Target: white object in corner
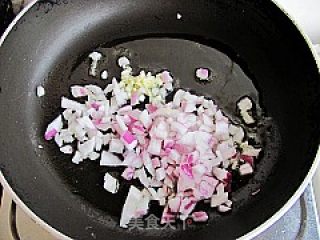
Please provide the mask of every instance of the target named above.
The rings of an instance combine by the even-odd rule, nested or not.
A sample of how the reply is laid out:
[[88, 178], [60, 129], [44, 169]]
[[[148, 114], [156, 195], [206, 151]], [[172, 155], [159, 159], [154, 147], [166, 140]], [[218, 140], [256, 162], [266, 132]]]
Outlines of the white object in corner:
[[297, 23], [308, 35], [314, 44], [320, 44], [320, 0], [273, 0], [279, 3], [293, 18]]
[[316, 44], [315, 46], [314, 44], [314, 47], [320, 58], [320, 44]]

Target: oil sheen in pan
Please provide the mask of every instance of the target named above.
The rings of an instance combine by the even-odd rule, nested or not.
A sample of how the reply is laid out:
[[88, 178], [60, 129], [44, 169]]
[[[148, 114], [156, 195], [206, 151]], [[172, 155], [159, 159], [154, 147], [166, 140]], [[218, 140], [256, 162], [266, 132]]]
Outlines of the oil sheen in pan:
[[[109, 79], [105, 81], [88, 76], [89, 62], [87, 55], [80, 56], [72, 67], [68, 67], [61, 65], [61, 70], [69, 71], [68, 84], [62, 92], [67, 93], [71, 85], [78, 84], [97, 84], [104, 88], [114, 75], [117, 79], [120, 75], [120, 69], [117, 65], [117, 59], [123, 55], [130, 58], [134, 72], [138, 73], [141, 69], [158, 72], [164, 69], [169, 69], [177, 80], [176, 86], [213, 99], [234, 122], [243, 125], [236, 110], [236, 102], [244, 96], [249, 96], [256, 105], [255, 114], [258, 121], [257, 125], [251, 128], [245, 127], [251, 141], [264, 148], [263, 153], [256, 167], [256, 172], [253, 177], [239, 181], [236, 176], [234, 179], [232, 199], [234, 203], [233, 211], [236, 211], [249, 201], [258, 190], [263, 191], [263, 184], [271, 172], [279, 152], [280, 140], [276, 125], [267, 115], [259, 98], [259, 93], [254, 84], [254, 77], [246, 70], [248, 66], [243, 66], [235, 59], [236, 57], [227, 48], [217, 45], [216, 49], [189, 40], [158, 38], [136, 40], [111, 46], [103, 46], [95, 50], [102, 53], [104, 57], [98, 67], [98, 71], [108, 70]], [[121, 168], [115, 169], [108, 169], [99, 166], [98, 162], [87, 161], [79, 166], [72, 164], [70, 156], [62, 156], [54, 145], [50, 150], [56, 158], [54, 162], [54, 169], [65, 182], [72, 193], [77, 195], [84, 201], [102, 214], [111, 215], [117, 223], [130, 185], [121, 180], [118, 194], [113, 195], [103, 190], [103, 177], [105, 172], [111, 172], [120, 179]], [[200, 67], [208, 67], [211, 71], [211, 81], [205, 84], [195, 80], [195, 70]], [[200, 204], [199, 208], [210, 212], [210, 220], [218, 219], [221, 215], [214, 210], [210, 210], [209, 206]], [[152, 205], [150, 211], [158, 217], [161, 216], [162, 208]]]

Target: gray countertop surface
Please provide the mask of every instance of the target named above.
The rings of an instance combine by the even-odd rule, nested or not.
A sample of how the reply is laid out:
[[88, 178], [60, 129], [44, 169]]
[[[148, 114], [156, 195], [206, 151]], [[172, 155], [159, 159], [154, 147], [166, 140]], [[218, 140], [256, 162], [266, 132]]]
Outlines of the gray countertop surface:
[[313, 190], [311, 185], [309, 185], [305, 192], [289, 211], [272, 226], [267, 230], [263, 233], [253, 240], [315, 240], [320, 240], [318, 220], [317, 212], [314, 199]]

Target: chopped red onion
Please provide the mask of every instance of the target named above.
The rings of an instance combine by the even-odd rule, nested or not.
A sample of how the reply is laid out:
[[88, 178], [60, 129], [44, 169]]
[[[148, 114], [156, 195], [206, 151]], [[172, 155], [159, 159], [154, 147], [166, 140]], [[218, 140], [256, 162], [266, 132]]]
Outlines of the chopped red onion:
[[208, 221], [208, 217], [209, 218], [207, 213], [202, 211], [198, 212], [196, 212], [192, 213], [192, 219], [196, 222], [204, 222]]
[[[232, 203], [228, 196], [231, 191], [232, 174], [229, 167], [234, 170], [238, 169], [241, 176], [253, 173], [254, 163], [261, 150], [253, 147], [246, 142], [246, 135], [243, 127], [234, 125], [212, 101], [180, 89], [173, 95], [173, 101], [166, 103], [165, 99], [172, 89], [174, 80], [169, 70], [155, 75], [141, 71], [138, 76], [133, 76], [129, 59], [123, 57], [118, 60], [119, 67], [123, 68], [120, 82], [115, 78], [103, 89], [96, 85], [76, 86], [71, 86], [71, 93], [75, 100], [62, 97], [61, 106], [64, 110], [62, 115], [49, 124], [45, 133], [45, 140], [54, 140], [63, 154], [74, 154], [71, 162], [78, 164], [87, 159], [94, 161], [99, 160], [101, 166], [112, 167], [126, 167], [120, 176], [127, 181], [137, 180], [144, 189], [141, 191], [131, 185], [121, 216], [120, 226], [126, 228], [132, 218], [144, 217], [148, 212], [150, 200], [157, 200], [160, 206], [164, 207], [161, 223], [174, 223], [178, 218], [185, 220], [191, 216], [195, 222], [206, 222], [208, 218], [208, 213], [200, 211], [193, 212], [200, 201], [211, 202], [211, 206], [221, 212], [231, 211]], [[119, 190], [119, 181], [107, 173], [105, 177], [104, 188], [114, 194]], [[248, 98], [239, 102], [240, 113], [248, 120], [252, 116], [248, 113], [252, 108], [252, 101]], [[210, 73], [209, 69], [199, 68], [197, 72], [197, 77], [202, 80], [208, 80]], [[147, 101], [143, 110], [134, 105]], [[107, 72], [102, 72], [101, 79], [107, 79]], [[93, 54], [97, 65], [99, 56]], [[117, 155], [123, 155], [123, 162]], [[97, 69], [91, 69], [92, 73]], [[143, 80], [136, 82], [138, 78]], [[144, 85], [144, 81], [149, 83]]]
[[87, 96], [88, 95], [88, 91], [85, 87], [79, 86], [72, 86], [71, 89], [72, 96], [76, 98], [83, 97]]
[[48, 142], [48, 140], [52, 140], [56, 135], [58, 133], [59, 133], [62, 128], [63, 124], [62, 120], [62, 116], [60, 114], [58, 117], [49, 124], [45, 133], [45, 138]]
[[135, 172], [134, 168], [130, 167], [126, 168], [124, 172], [123, 172], [121, 176], [125, 179], [129, 181], [132, 180], [135, 174]]

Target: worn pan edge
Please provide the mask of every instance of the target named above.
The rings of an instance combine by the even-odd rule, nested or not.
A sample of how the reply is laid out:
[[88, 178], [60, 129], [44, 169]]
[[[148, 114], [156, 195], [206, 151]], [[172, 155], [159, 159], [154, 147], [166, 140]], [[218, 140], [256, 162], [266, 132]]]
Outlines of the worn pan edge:
[[[260, 234], [265, 231], [280, 219], [285, 213], [289, 211], [302, 195], [309, 184], [312, 184], [312, 179], [317, 169], [320, 164], [320, 147], [319, 145], [315, 159], [309, 171], [309, 172], [300, 186], [294, 194], [281, 209], [265, 222], [261, 225], [255, 229], [243, 236], [237, 240], [247, 240], [252, 239], [256, 237]], [[303, 37], [309, 47], [317, 66], [320, 75], [320, 57], [316, 51], [310, 38], [309, 37], [295, 20], [291, 14], [289, 14], [281, 4], [275, 0], [271, 0], [291, 21], [295, 26]]]
[[[0, 182], [4, 188], [4, 189], [19, 207], [33, 220], [41, 227], [46, 230], [51, 234], [53, 235], [53, 237], [59, 240], [72, 240], [71, 238], [60, 232], [51, 226], [39, 217], [29, 208], [23, 202], [11, 187], [5, 178], [1, 170], [0, 171]], [[3, 34], [0, 39], [0, 47], [2, 46], [6, 39], [9, 34], [20, 19], [36, 4], [38, 0], [32, 0], [14, 19], [10, 24]]]
[[[255, 229], [243, 236], [237, 240], [247, 240], [252, 239], [256, 237], [260, 234], [265, 231], [280, 219], [285, 213], [289, 211], [302, 195], [309, 184], [312, 184], [312, 177], [314, 176], [317, 169], [320, 164], [320, 147], [319, 145], [315, 159], [307, 175], [301, 185], [293, 195], [281, 209], [265, 222], [261, 225]], [[317, 66], [320, 75], [320, 57], [313, 46], [311, 39], [309, 37], [295, 20], [291, 14], [289, 14], [281, 4], [275, 0], [271, 0], [291, 21], [298, 30], [303, 37], [307, 44], [312, 54]]]
[[[265, 222], [258, 227], [253, 230], [245, 235], [239, 238], [238, 240], [247, 240], [252, 239], [260, 234], [266, 230], [279, 220], [295, 203], [303, 193], [312, 179], [320, 163], [320, 147], [319, 147], [314, 161], [309, 171], [309, 172], [300, 186], [290, 199], [285, 203], [283, 207], [270, 218]], [[42, 227], [52, 234], [55, 238], [59, 239], [68, 240], [72, 240], [71, 238], [62, 233], [55, 229], [35, 214], [32, 210], [27, 207], [11, 187], [0, 170], [0, 182], [4, 188], [7, 192], [21, 209], [37, 223]], [[271, 0], [292, 22], [299, 31], [305, 40], [311, 51], [316, 63], [320, 75], [320, 58], [316, 52], [310, 39], [304, 31], [300, 27], [291, 15], [285, 10], [281, 4], [276, 2], [275, 0]], [[8, 27], [0, 39], [0, 47], [1, 47], [9, 34], [20, 19], [36, 4], [38, 0], [33, 0], [20, 12]]]

